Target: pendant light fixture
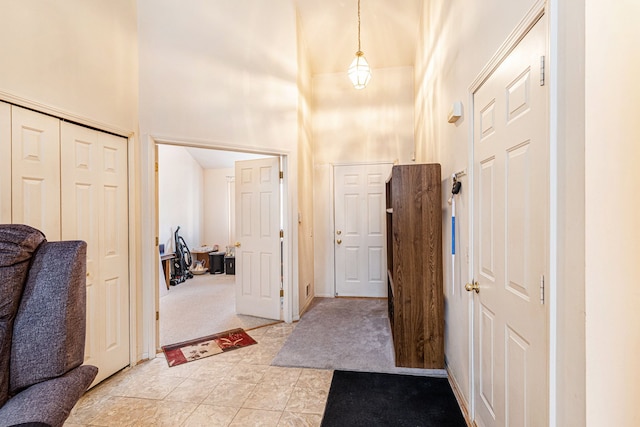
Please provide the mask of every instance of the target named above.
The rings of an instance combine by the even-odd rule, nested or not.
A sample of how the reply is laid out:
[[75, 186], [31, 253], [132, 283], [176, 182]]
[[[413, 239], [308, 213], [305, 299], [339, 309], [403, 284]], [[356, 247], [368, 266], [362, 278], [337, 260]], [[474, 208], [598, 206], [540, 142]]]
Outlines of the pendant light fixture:
[[360, 35], [360, 0], [358, 0], [358, 50], [355, 55], [356, 55], [349, 68], [348, 73], [349, 77], [353, 84], [355, 89], [364, 89], [371, 79], [371, 69], [364, 56], [364, 54], [361, 50]]

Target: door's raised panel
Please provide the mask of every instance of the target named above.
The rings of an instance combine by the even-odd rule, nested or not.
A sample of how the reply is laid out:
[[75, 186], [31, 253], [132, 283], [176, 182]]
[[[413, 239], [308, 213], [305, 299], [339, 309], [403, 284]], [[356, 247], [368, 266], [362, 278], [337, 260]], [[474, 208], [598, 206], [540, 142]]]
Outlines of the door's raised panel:
[[241, 170], [240, 176], [241, 180], [241, 184], [251, 184], [253, 181], [253, 173], [252, 169], [246, 168], [242, 169]]
[[240, 198], [240, 202], [239, 211], [241, 216], [240, 219], [240, 236], [246, 237], [247, 236], [251, 236], [253, 233], [252, 225], [253, 209], [253, 202], [252, 204], [253, 194], [251, 193], [242, 193]]
[[481, 307], [479, 330], [479, 362], [480, 370], [479, 374], [480, 394], [483, 403], [495, 419], [495, 411], [494, 407], [495, 403], [495, 343], [496, 335], [495, 314], [485, 306]]
[[240, 259], [240, 267], [242, 270], [243, 279], [241, 285], [242, 294], [248, 296], [252, 295], [253, 283], [252, 279], [253, 277], [252, 272], [252, 268], [254, 260], [254, 253], [243, 250]]
[[360, 185], [359, 184], [359, 180], [360, 176], [357, 174], [345, 174], [342, 182], [345, 187], [354, 186]]
[[260, 277], [263, 279], [259, 281], [260, 285], [260, 296], [263, 298], [272, 298], [271, 288], [272, 284], [270, 280], [273, 276], [272, 271], [273, 262], [273, 258], [274, 254], [268, 253], [260, 253]]
[[530, 300], [530, 295], [526, 278], [527, 274], [529, 258], [528, 249], [530, 245], [530, 233], [529, 224], [532, 219], [527, 217], [531, 207], [531, 187], [530, 183], [531, 171], [529, 143], [527, 142], [508, 150], [505, 161], [506, 175], [505, 183], [506, 189], [506, 240], [507, 244], [506, 259], [506, 285], [508, 290], [526, 301]]
[[479, 203], [480, 207], [479, 216], [479, 221], [480, 225], [479, 232], [479, 250], [480, 268], [481, 274], [491, 281], [495, 280], [495, 274], [494, 270], [495, 266], [494, 241], [495, 230], [494, 211], [494, 192], [495, 180], [494, 173], [495, 159], [491, 158], [481, 162], [481, 167], [479, 183]]
[[108, 174], [114, 174], [123, 171], [118, 169], [118, 162], [117, 160], [118, 154], [117, 150], [111, 147], [104, 147], [103, 152], [103, 171]]
[[495, 100], [493, 100], [481, 110], [480, 115], [481, 140], [487, 138], [495, 132]]
[[122, 288], [119, 281], [119, 278], [111, 278], [104, 281], [105, 294], [106, 314], [105, 330], [106, 328], [105, 339], [106, 350], [108, 351], [112, 350], [122, 344], [122, 338], [120, 334], [122, 322], [120, 314], [122, 311], [121, 303], [122, 299]]
[[367, 176], [367, 182], [369, 186], [373, 186], [377, 188], [380, 188], [377, 186], [383, 185], [385, 181], [383, 175], [379, 173], [369, 173]]
[[506, 400], [505, 408], [506, 412], [505, 418], [508, 426], [528, 426], [527, 407], [527, 362], [529, 346], [526, 340], [517, 333], [511, 327], [507, 326], [505, 334], [506, 344], [505, 366]]
[[359, 269], [360, 263], [359, 264], [360, 256], [360, 247], [345, 247], [345, 277], [344, 277], [346, 281], [360, 281]]
[[385, 264], [384, 259], [383, 259], [385, 255], [382, 247], [368, 247], [369, 264], [369, 271], [368, 278], [370, 282], [382, 282], [385, 277], [386, 279], [386, 272], [382, 270], [382, 269]]
[[80, 171], [88, 171], [92, 170], [92, 157], [93, 144], [91, 142], [79, 140], [75, 140], [75, 168]]
[[344, 227], [343, 234], [350, 236], [360, 236], [361, 223], [359, 195], [357, 194], [345, 194], [343, 199], [344, 213]]
[[41, 179], [34, 179], [22, 178], [22, 183], [21, 187], [22, 193], [22, 206], [19, 207], [22, 213], [22, 222], [40, 230], [46, 229], [47, 213], [45, 208], [47, 203], [46, 197], [49, 193], [45, 180]]
[[369, 236], [383, 236], [384, 234], [386, 224], [383, 219], [383, 213], [385, 212], [384, 203], [384, 195], [381, 193], [369, 193], [367, 196], [367, 202], [368, 224], [367, 222]]
[[530, 77], [531, 71], [529, 67], [510, 83], [506, 89], [507, 121], [510, 122], [529, 111], [531, 107], [530, 93], [531, 75]]
[[[75, 211], [65, 211], [65, 214], [74, 214], [67, 226], [76, 231], [74, 239], [78, 239], [87, 242], [87, 248], [86, 252], [87, 260], [87, 279], [95, 277], [97, 272], [96, 261], [96, 245], [92, 243], [98, 241], [98, 233], [97, 218], [91, 207], [95, 206], [95, 197], [94, 193], [95, 187], [89, 184], [75, 183], [75, 196], [73, 206], [75, 207]], [[64, 234], [63, 238], [67, 237], [65, 225], [63, 223]]]
[[106, 186], [103, 188], [104, 202], [103, 201], [104, 223], [103, 225], [104, 229], [103, 252], [104, 256], [113, 256], [118, 254], [118, 250], [121, 246], [120, 242], [121, 236], [118, 234], [120, 229], [119, 224], [121, 220], [118, 215], [118, 204], [120, 200], [117, 187], [110, 186]]
[[273, 209], [272, 210], [273, 197], [272, 193], [262, 192], [260, 195], [260, 212], [262, 212], [259, 219], [260, 225], [260, 236], [264, 238], [270, 238], [275, 237], [272, 232], [274, 231], [272, 226], [273, 218], [271, 217]]
[[267, 185], [271, 183], [272, 181], [273, 172], [273, 168], [271, 166], [267, 166], [265, 167], [261, 167], [260, 170], [260, 183], [267, 184]]
[[41, 164], [47, 161], [44, 144], [45, 144], [47, 138], [43, 130], [30, 128], [23, 125], [20, 129], [20, 138], [21, 158], [22, 160]]

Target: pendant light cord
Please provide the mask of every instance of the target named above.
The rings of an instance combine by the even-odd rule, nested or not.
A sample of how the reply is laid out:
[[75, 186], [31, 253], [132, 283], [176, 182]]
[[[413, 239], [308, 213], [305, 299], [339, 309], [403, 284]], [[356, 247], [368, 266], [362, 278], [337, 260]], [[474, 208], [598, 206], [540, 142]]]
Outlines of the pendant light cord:
[[360, 13], [360, 0], [358, 0], [358, 49], [359, 53], [361, 51], [360, 32], [360, 20], [361, 22]]

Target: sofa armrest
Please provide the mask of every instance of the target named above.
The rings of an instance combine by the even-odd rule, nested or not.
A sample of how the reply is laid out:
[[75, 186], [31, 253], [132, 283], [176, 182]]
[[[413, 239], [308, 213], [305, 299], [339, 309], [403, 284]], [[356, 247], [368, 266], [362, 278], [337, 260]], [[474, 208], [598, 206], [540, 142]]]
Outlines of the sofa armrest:
[[97, 375], [98, 370], [95, 366], [87, 365], [82, 365], [57, 378], [35, 384], [17, 394], [8, 400], [0, 409], [0, 427], [7, 427], [27, 423], [43, 423], [55, 427], [62, 426], [76, 403], [84, 393]]

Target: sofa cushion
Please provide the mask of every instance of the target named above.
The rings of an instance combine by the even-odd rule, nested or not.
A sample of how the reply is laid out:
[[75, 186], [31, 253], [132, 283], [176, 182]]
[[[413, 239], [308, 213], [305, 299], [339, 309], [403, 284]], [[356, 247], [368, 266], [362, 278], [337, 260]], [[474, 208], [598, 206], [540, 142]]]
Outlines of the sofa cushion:
[[45, 239], [44, 235], [39, 231], [26, 225], [0, 225], [0, 407], [8, 400], [10, 357], [14, 319], [17, 311], [31, 259], [33, 253]]
[[81, 241], [65, 241], [61, 242], [45, 242], [38, 248], [33, 257], [14, 324], [10, 371], [10, 393], [14, 394], [31, 385], [63, 375], [83, 363], [86, 325], [86, 243]]
[[14, 426], [26, 423], [41, 423], [53, 427], [62, 427], [69, 416], [74, 406], [97, 375], [97, 368], [93, 366], [83, 365], [58, 378], [36, 384], [13, 397], [0, 409], [0, 427]]

